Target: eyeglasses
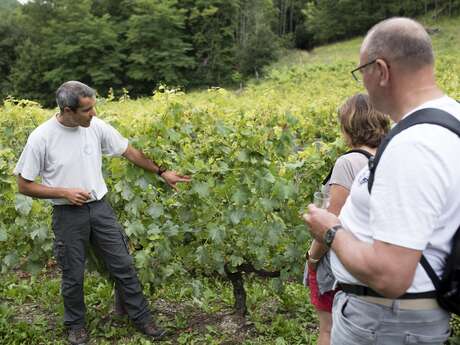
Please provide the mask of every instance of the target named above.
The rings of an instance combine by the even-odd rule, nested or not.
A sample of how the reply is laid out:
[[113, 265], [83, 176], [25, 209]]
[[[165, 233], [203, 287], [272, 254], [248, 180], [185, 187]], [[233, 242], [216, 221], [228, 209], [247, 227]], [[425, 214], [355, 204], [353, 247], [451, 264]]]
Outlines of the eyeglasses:
[[355, 69], [351, 71], [351, 73], [353, 77], [357, 82], [361, 82], [362, 77], [361, 73], [356, 73], [358, 72], [372, 64], [376, 62], [378, 60], [376, 59], [375, 59], [371, 61], [360, 66], [359, 66]]

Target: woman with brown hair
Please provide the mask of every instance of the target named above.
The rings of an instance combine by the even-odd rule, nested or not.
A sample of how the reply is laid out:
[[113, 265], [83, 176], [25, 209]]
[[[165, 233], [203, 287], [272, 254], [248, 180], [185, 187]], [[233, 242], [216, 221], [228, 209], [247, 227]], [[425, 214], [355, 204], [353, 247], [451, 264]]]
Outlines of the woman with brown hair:
[[[370, 103], [367, 94], [356, 94], [348, 99], [340, 108], [338, 112], [341, 131], [346, 143], [352, 150], [339, 157], [335, 163], [331, 174], [323, 184], [323, 188], [329, 195], [329, 204], [326, 209], [333, 214], [338, 215], [348, 196], [352, 184], [357, 173], [367, 165], [369, 157], [375, 154], [376, 149], [389, 130], [389, 117], [375, 110]], [[306, 275], [306, 283], [310, 289], [311, 301], [318, 313], [320, 330], [318, 345], [329, 345], [332, 322], [332, 304], [335, 293], [334, 287], [335, 279], [332, 273], [329, 260], [328, 247], [314, 240], [307, 254]]]

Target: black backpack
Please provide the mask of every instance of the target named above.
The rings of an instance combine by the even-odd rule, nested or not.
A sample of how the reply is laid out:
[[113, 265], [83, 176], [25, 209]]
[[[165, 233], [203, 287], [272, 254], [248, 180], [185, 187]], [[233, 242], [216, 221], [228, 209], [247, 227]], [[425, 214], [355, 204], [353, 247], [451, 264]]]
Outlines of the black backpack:
[[[365, 150], [359, 149], [351, 149], [340, 156], [344, 156], [351, 153], [360, 153], [364, 155], [368, 160], [372, 158], [373, 156], [372, 154]], [[329, 172], [327, 176], [325, 178], [322, 183], [323, 186], [327, 184], [330, 179], [332, 175], [333, 169], [333, 167], [332, 167]]]
[[[453, 240], [453, 246], [451, 251], [447, 258], [443, 274], [441, 280], [436, 274], [424, 255], [422, 254], [420, 262], [435, 286], [436, 292], [436, 298], [440, 306], [447, 311], [455, 314], [460, 315], [460, 226], [455, 233]], [[389, 132], [380, 145], [375, 156], [369, 162], [370, 174], [368, 182], [368, 189], [371, 194], [376, 169], [380, 159], [386, 147], [393, 137], [409, 127], [419, 124], [433, 124], [441, 126], [455, 133], [460, 137], [460, 121], [450, 114], [441, 110], [432, 108], [418, 110], [408, 117], [402, 120]]]

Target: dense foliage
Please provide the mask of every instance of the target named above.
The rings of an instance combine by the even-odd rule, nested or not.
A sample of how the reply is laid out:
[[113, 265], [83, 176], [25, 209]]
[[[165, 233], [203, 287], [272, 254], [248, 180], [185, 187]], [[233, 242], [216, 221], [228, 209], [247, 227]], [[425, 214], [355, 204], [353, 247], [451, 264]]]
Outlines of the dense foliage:
[[[280, 281], [301, 276], [303, 252], [308, 240], [307, 232], [299, 217], [300, 211], [307, 203], [336, 156], [343, 149], [335, 119], [335, 111], [340, 102], [360, 88], [352, 79], [349, 72], [355, 65], [353, 58], [349, 57], [329, 64], [284, 65], [271, 69], [263, 82], [250, 85], [244, 91], [230, 92], [220, 88], [188, 94], [160, 87], [152, 98], [133, 101], [126, 95], [120, 99], [99, 99], [98, 114], [116, 127], [137, 146], [161, 164], [193, 176], [193, 183], [181, 186], [181, 193], [174, 193], [155, 176], [144, 172], [121, 159], [109, 159], [105, 165], [105, 175], [111, 191], [110, 197], [131, 240], [143, 281], [157, 285], [169, 277], [201, 271], [225, 273], [225, 267], [232, 271], [245, 264], [251, 264], [257, 269], [280, 272]], [[3, 271], [20, 263], [37, 270], [50, 256], [52, 234], [49, 229], [49, 207], [46, 202], [31, 199], [17, 194], [12, 170], [31, 130], [51, 115], [51, 111], [42, 109], [34, 102], [7, 100], [1, 111], [0, 159], [2, 206], [0, 210], [0, 245]], [[451, 20], [449, 29], [435, 36], [434, 44], [439, 52], [437, 67], [440, 84], [452, 96], [458, 98], [459, 68], [456, 56], [444, 51], [442, 47], [454, 46], [458, 26]], [[357, 41], [353, 51], [359, 51]], [[324, 56], [330, 55], [326, 46]]]
[[303, 34], [303, 41], [313, 46], [352, 37], [363, 34], [367, 30], [376, 23], [386, 18], [397, 16], [415, 17], [424, 14], [431, 13], [434, 18], [445, 15], [450, 16], [454, 13], [458, 12], [460, 8], [460, 1], [453, 0], [435, 1], [404, 0], [368, 1], [343, 0], [339, 1], [333, 0], [320, 0], [318, 1], [307, 1], [303, 10], [304, 20], [298, 28]]
[[183, 88], [237, 85], [251, 77], [259, 78], [265, 66], [279, 57], [285, 47], [311, 48], [320, 44], [361, 34], [379, 20], [395, 15], [412, 16], [434, 10], [435, 15], [450, 15], [459, 10], [460, 0], [426, 0], [422, 2], [415, 0], [377, 2], [373, 1], [289, 0], [240, 0], [236, 1], [214, 0], [80, 0], [31, 0], [22, 5], [12, 0], [0, 4], [0, 101], [8, 95], [38, 101], [47, 107], [53, 104], [53, 92], [64, 80], [77, 79], [94, 86], [105, 97], [112, 88], [117, 96], [128, 90], [132, 96], [147, 96], [161, 84], [179, 86]]

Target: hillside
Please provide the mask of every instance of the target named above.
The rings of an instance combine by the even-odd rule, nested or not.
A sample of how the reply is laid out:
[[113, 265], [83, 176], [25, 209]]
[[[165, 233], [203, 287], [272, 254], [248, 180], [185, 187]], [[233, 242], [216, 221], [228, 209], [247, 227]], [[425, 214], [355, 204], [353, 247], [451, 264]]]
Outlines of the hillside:
[[[356, 63], [358, 56], [359, 50], [363, 37], [357, 37], [357, 38], [319, 47], [314, 49], [310, 52], [300, 51], [290, 51], [276, 63], [272, 65], [272, 68], [277, 68], [288, 65], [310, 64], [314, 63], [329, 64], [342, 61], [349, 61]], [[460, 17], [452, 18], [443, 18], [436, 20], [428, 16], [428, 17], [419, 19], [429, 31], [433, 32], [431, 36], [432, 37], [434, 49], [438, 56], [455, 53], [454, 46], [460, 44]]]

